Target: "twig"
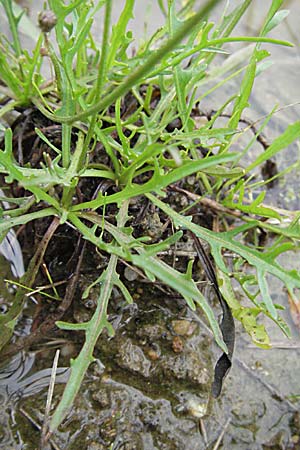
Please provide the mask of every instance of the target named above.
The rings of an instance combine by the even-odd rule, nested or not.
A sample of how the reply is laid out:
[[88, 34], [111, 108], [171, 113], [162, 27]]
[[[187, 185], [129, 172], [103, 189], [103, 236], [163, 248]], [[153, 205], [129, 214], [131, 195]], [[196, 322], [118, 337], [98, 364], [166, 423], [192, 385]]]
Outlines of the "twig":
[[45, 321], [34, 331], [30, 335], [20, 339], [15, 343], [8, 346], [6, 351], [2, 354], [6, 357], [10, 356], [16, 353], [22, 349], [31, 345], [39, 338], [46, 335], [50, 331], [56, 328], [55, 322], [61, 319], [69, 307], [71, 303], [78, 283], [78, 279], [80, 274], [80, 270], [83, 258], [86, 243], [84, 241], [78, 260], [75, 271], [67, 286], [65, 295], [63, 299], [59, 305], [56, 310], [51, 316], [47, 317]]
[[[265, 136], [256, 129], [256, 123], [260, 122], [257, 119], [255, 123], [251, 120], [246, 118], [240, 118], [239, 122], [242, 123], [246, 124], [256, 137], [257, 142], [259, 142], [265, 150], [270, 146], [268, 145], [270, 145]], [[214, 115], [217, 114], [217, 111], [213, 110], [206, 114], [205, 115], [210, 121]], [[231, 118], [232, 114], [223, 112], [219, 117]]]
[[[300, 349], [300, 343], [289, 343], [287, 344], [283, 342], [273, 342], [271, 345], [271, 346], [270, 350], [275, 349], [280, 349], [295, 350]], [[260, 348], [253, 344], [250, 344], [246, 347], [250, 348], [254, 348], [258, 350], [260, 350]]]
[[203, 419], [199, 419], [199, 429], [201, 434], [203, 438], [204, 443], [207, 447], [208, 441], [207, 433], [206, 431], [205, 424]]
[[[31, 259], [28, 267], [26, 272], [20, 280], [20, 287], [17, 289], [14, 301], [10, 309], [5, 316], [5, 323], [9, 322], [16, 319], [22, 310], [24, 306], [26, 295], [25, 289], [22, 285], [26, 286], [26, 290], [27, 289], [32, 287], [37, 275], [39, 269], [43, 260], [46, 250], [51, 239], [59, 225], [59, 217], [54, 217], [52, 221], [37, 248], [34, 255]], [[4, 358], [18, 352], [22, 347], [18, 347], [18, 343], [8, 345], [6, 351], [3, 352], [2, 357]]]
[[[195, 202], [202, 204], [203, 206], [213, 210], [217, 212], [226, 214], [240, 218], [246, 220], [249, 215], [238, 210], [234, 210], [224, 206], [216, 201], [199, 195], [179, 187], [175, 185], [170, 185], [169, 187], [176, 191], [185, 194], [189, 198]], [[272, 205], [272, 209], [276, 212], [281, 215], [292, 217], [296, 217], [298, 213], [297, 211], [289, 211], [282, 208], [279, 208]], [[264, 203], [261, 203], [260, 206], [266, 208], [270, 208], [270, 206]], [[247, 204], [251, 204], [250, 200], [246, 198], [242, 200]], [[234, 199], [238, 200], [238, 196], [235, 194]]]
[[226, 207], [214, 200], [193, 193], [185, 189], [179, 187], [175, 185], [168, 186], [171, 188], [171, 189], [184, 194], [192, 200], [199, 203], [208, 208], [214, 210], [218, 212], [223, 213], [240, 218], [241, 218], [245, 215], [240, 212], [241, 211], [233, 210], [231, 209]]
[[225, 424], [215, 444], [212, 450], [218, 450], [219, 447], [221, 443], [227, 429], [231, 421], [231, 417], [230, 419], [229, 417]]
[[60, 352], [59, 348], [55, 353], [55, 357], [54, 357], [52, 369], [47, 398], [45, 411], [43, 424], [42, 428], [41, 439], [41, 449], [47, 442], [47, 433], [49, 422], [50, 412], [53, 395], [55, 383], [57, 369]]
[[[19, 408], [20, 413], [39, 431], [43, 430], [42, 429], [42, 428], [36, 420], [31, 416], [30, 415], [23, 407]], [[49, 442], [53, 449], [56, 450], [60, 450], [60, 447], [52, 440], [54, 439], [49, 439]], [[41, 449], [42, 450], [42, 446]]]

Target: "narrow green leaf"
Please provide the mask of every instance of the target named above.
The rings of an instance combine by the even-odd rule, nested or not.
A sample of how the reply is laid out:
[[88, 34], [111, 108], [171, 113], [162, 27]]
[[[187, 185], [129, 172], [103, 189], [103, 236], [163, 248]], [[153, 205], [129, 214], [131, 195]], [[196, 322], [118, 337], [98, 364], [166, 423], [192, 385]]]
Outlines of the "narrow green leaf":
[[277, 312], [270, 295], [269, 292], [268, 284], [266, 278], [266, 274], [263, 270], [262, 268], [257, 269], [257, 276], [261, 294], [263, 302], [264, 302], [273, 319], [276, 320], [278, 316]]
[[276, 27], [289, 15], [290, 11], [288, 10], [281, 10], [276, 12], [271, 20], [269, 21], [264, 30], [264, 33], [267, 34], [274, 28]]
[[298, 121], [293, 124], [289, 125], [283, 133], [273, 141], [271, 145], [251, 164], [246, 168], [246, 173], [252, 170], [256, 167], [262, 164], [262, 163], [276, 155], [277, 153], [286, 148], [296, 140], [300, 138], [300, 121]]
[[17, 217], [11, 218], [0, 219], [0, 234], [1, 234], [16, 226], [25, 224], [36, 219], [53, 215], [54, 215], [58, 212], [53, 208], [46, 208], [41, 210], [27, 214], [21, 215]]
[[187, 176], [220, 163], [232, 161], [235, 159], [236, 154], [225, 154], [223, 155], [213, 156], [200, 160], [188, 160], [183, 162], [183, 165], [167, 173], [158, 173], [156, 172], [150, 180], [144, 184], [127, 184], [121, 192], [106, 196], [100, 195], [94, 200], [76, 205], [71, 208], [72, 211], [76, 211], [89, 208], [96, 209], [104, 204], [119, 203], [126, 199], [128, 199], [143, 194], [154, 191], [158, 192], [165, 187]]
[[87, 330], [89, 326], [89, 322], [83, 323], [70, 323], [62, 321], [57, 321], [55, 323], [57, 327], [63, 330], [70, 331], [85, 331]]
[[169, 249], [171, 245], [174, 245], [182, 236], [182, 231], [178, 231], [166, 239], [156, 244], [152, 244], [148, 245], [146, 250], [147, 256], [153, 256], [160, 252], [164, 251]]
[[109, 46], [110, 48], [107, 60], [107, 71], [113, 66], [115, 57], [120, 46], [121, 46], [126, 30], [129, 21], [133, 16], [133, 9], [135, 0], [126, 0], [126, 2], [122, 9], [122, 11], [118, 21], [112, 28], [112, 33]]
[[56, 152], [54, 153], [61, 154], [61, 150], [59, 149], [51, 142], [49, 140], [42, 132], [39, 128], [36, 127], [35, 130], [35, 132], [43, 142], [45, 142], [51, 149], [55, 151]]
[[152, 273], [155, 277], [174, 289], [182, 295], [191, 309], [195, 309], [194, 303], [198, 304], [204, 312], [209, 322], [209, 324], [213, 332], [217, 343], [224, 352], [227, 352], [226, 344], [225, 346], [220, 329], [213, 312], [206, 299], [196, 286], [193, 280], [187, 281], [185, 274], [180, 273], [157, 258], [153, 257], [148, 257], [146, 252], [139, 250], [140, 255], [132, 255], [132, 262], [136, 265], [142, 268], [147, 268], [147, 272]]
[[272, 23], [273, 18], [276, 14], [278, 10], [281, 6], [283, 2], [283, 0], [272, 0], [272, 3], [270, 7], [260, 34], [260, 36], [265, 36], [269, 30], [268, 29], [270, 22]]
[[257, 53], [258, 52], [255, 48], [254, 51], [242, 82], [241, 84], [239, 96], [237, 98], [235, 102], [233, 110], [232, 115], [227, 125], [231, 128], [235, 128], [237, 127], [244, 109], [249, 106], [248, 102], [252, 89], [254, 81], [256, 75]]
[[[96, 310], [91, 319], [88, 323], [85, 331], [86, 337], [85, 342], [79, 354], [73, 362], [71, 369], [71, 373], [62, 397], [52, 417], [49, 428], [51, 432], [55, 431], [68, 413], [80, 388], [82, 381], [89, 366], [93, 359], [93, 351], [99, 336], [105, 327], [111, 336], [115, 332], [107, 319], [107, 308], [108, 304], [114, 284], [114, 280], [117, 276], [116, 271], [118, 257], [112, 254], [106, 270], [102, 273], [103, 279], [99, 296]], [[118, 227], [124, 226], [127, 218], [128, 203], [126, 201], [123, 206], [118, 215]], [[68, 326], [66, 323], [62, 326]], [[74, 325], [70, 324], [71, 328]]]
[[[188, 82], [190, 77], [188, 73], [179, 66], [177, 64], [173, 69], [174, 82], [176, 90], [179, 114], [183, 123], [184, 125], [187, 119], [187, 114], [186, 91]], [[175, 3], [174, 0], [172, 0], [169, 4], [168, 22], [169, 26], [169, 32], [172, 39], [180, 27], [183, 22], [176, 17]]]
[[118, 287], [121, 293], [128, 304], [132, 304], [134, 302], [132, 297], [130, 293], [125, 285], [120, 279], [119, 277], [115, 277], [114, 282], [115, 286]]

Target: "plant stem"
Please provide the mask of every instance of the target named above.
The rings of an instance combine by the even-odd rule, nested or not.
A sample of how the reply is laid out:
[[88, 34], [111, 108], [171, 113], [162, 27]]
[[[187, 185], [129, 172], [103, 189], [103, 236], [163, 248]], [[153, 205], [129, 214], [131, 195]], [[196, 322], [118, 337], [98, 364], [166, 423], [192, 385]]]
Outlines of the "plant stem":
[[13, 47], [18, 58], [21, 56], [22, 52], [17, 26], [20, 19], [15, 17], [12, 8], [12, 1], [10, 0], [1, 0], [1, 4], [2, 3], [6, 13], [9, 23], [9, 28], [11, 32], [13, 40]]
[[224, 36], [230, 36], [231, 33], [240, 20], [243, 15], [250, 5], [251, 5], [252, 1], [253, 0], [245, 0], [242, 6], [239, 7], [239, 12], [235, 15], [233, 20], [232, 21], [226, 29]]
[[89, 109], [77, 115], [75, 119], [74, 117], [67, 118], [66, 122], [72, 122], [75, 120], [81, 120], [96, 112], [106, 109], [109, 105], [114, 103], [118, 98], [124, 95], [140, 80], [146, 76], [149, 71], [161, 60], [164, 55], [172, 51], [175, 46], [187, 35], [191, 32], [191, 29], [195, 27], [200, 21], [220, 0], [210, 0], [193, 16], [187, 21], [180, 28], [171, 39], [170, 39], [160, 48], [149, 57], [145, 64], [136, 70], [129, 76], [125, 82], [120, 85], [110, 94], [106, 96]]
[[220, 0], [209, 0], [196, 14], [186, 21], [170, 39], [163, 45], [158, 50], [154, 51], [143, 65], [135, 70], [127, 79], [102, 99], [86, 110], [74, 116], [58, 116], [51, 114], [39, 105], [38, 106], [46, 116], [61, 123], [71, 123], [75, 121], [82, 120], [94, 114], [104, 110], [110, 105], [114, 103], [118, 98], [124, 95], [135, 85], [150, 73], [155, 65], [167, 54], [173, 50], [179, 42], [181, 42], [191, 31], [208, 13], [212, 8], [220, 2]]
[[[78, 392], [86, 372], [91, 362], [94, 360], [93, 355], [94, 348], [101, 333], [105, 327], [111, 334], [113, 330], [107, 319], [107, 308], [108, 304], [114, 284], [114, 281], [117, 276], [116, 269], [118, 258], [116, 255], [111, 255], [107, 268], [103, 274], [101, 290], [96, 310], [91, 320], [86, 326], [86, 336], [85, 343], [79, 355], [73, 362], [71, 369], [71, 373], [61, 400], [53, 415], [49, 428], [50, 433], [53, 433], [63, 421], [70, 409]], [[118, 215], [118, 227], [122, 227], [127, 223], [128, 201], [124, 201]]]
[[[98, 70], [98, 75], [95, 90], [94, 88], [95, 98], [94, 102], [98, 103], [100, 97], [102, 88], [104, 84], [106, 73], [106, 64], [107, 56], [109, 45], [109, 34], [111, 18], [112, 4], [112, 0], [107, 0], [106, 4], [103, 35], [102, 44], [101, 57]], [[91, 140], [94, 135], [95, 127], [97, 116], [98, 111], [96, 110], [93, 115], [89, 126], [87, 136], [86, 136], [80, 161], [80, 167], [84, 164], [89, 145]]]

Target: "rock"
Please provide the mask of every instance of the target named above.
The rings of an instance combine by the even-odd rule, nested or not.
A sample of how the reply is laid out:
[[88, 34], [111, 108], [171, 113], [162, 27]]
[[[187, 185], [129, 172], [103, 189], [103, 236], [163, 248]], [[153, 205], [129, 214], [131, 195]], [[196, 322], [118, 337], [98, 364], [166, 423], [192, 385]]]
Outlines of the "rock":
[[196, 324], [190, 321], [186, 320], [174, 320], [171, 322], [173, 330], [177, 335], [182, 336], [191, 336], [194, 332], [197, 326]]
[[124, 368], [140, 374], [144, 377], [149, 378], [150, 372], [151, 362], [146, 358], [142, 349], [138, 346], [133, 344], [129, 338], [126, 338], [121, 344], [117, 355], [118, 359], [118, 364]]
[[181, 353], [184, 349], [184, 343], [182, 339], [178, 336], [175, 336], [173, 339], [172, 344], [172, 348], [175, 353]]
[[133, 270], [129, 267], [126, 266], [124, 270], [124, 274], [125, 278], [129, 281], [135, 281], [138, 277], [138, 276], [137, 272]]

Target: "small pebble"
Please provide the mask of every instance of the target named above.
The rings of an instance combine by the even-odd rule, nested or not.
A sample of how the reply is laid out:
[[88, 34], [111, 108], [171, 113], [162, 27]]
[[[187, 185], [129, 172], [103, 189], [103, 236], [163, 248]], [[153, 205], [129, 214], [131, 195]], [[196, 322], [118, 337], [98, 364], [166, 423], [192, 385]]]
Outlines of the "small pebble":
[[172, 322], [172, 326], [173, 330], [177, 335], [182, 336], [191, 336], [195, 330], [196, 328], [196, 324], [187, 320], [175, 320], [173, 321]]
[[194, 185], [196, 181], [196, 177], [194, 176], [188, 176], [186, 180], [187, 180], [187, 183], [191, 186], [193, 186]]
[[147, 354], [150, 360], [154, 361], [158, 360], [160, 355], [159, 354], [158, 352], [153, 349], [149, 349], [147, 352]]
[[203, 116], [198, 116], [200, 117], [194, 117], [193, 120], [194, 118], [195, 129], [199, 129], [206, 125], [208, 122], [208, 121], [207, 117]]
[[207, 404], [198, 402], [192, 399], [188, 401], [187, 408], [188, 412], [194, 417], [199, 419], [203, 417], [207, 412]]
[[179, 353], [183, 351], [184, 347], [184, 344], [182, 340], [179, 336], [175, 336], [173, 339], [172, 344], [172, 348], [175, 353]]
[[94, 392], [92, 396], [93, 400], [97, 402], [101, 408], [106, 408], [110, 406], [110, 400], [107, 392], [103, 390], [99, 390], [99, 391]]
[[69, 342], [70, 343], [67, 343], [61, 347], [61, 356], [63, 356], [74, 357], [76, 353], [76, 347], [73, 343]]
[[138, 277], [138, 276], [137, 272], [133, 270], [129, 267], [125, 267], [124, 274], [125, 278], [129, 281], [135, 281]]

